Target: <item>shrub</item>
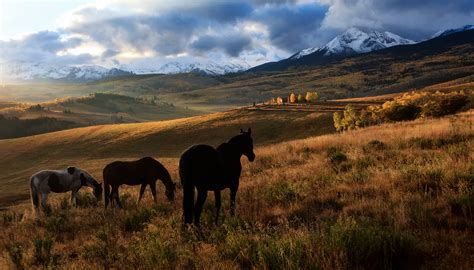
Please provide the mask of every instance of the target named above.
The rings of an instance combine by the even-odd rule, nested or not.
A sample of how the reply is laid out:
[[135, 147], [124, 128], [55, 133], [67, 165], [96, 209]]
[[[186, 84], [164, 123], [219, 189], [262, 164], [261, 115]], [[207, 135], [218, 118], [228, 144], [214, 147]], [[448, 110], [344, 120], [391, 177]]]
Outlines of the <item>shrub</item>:
[[98, 202], [94, 195], [88, 192], [86, 193], [80, 192], [78, 195], [77, 199], [77, 203], [79, 207], [84, 208], [92, 207], [97, 206]]
[[363, 226], [359, 224], [354, 220], [350, 218], [340, 218], [334, 225], [330, 226], [328, 231], [324, 238], [327, 246], [331, 252], [342, 251], [349, 269], [398, 269], [415, 268], [423, 262], [423, 254], [422, 249], [418, 246], [415, 238], [410, 234], [402, 232], [393, 231], [390, 229], [367, 225]]
[[288, 205], [297, 200], [301, 197], [294, 185], [290, 183], [285, 180], [272, 184], [265, 188], [264, 195], [265, 199], [270, 203], [277, 203], [284, 204]]
[[419, 117], [421, 112], [421, 108], [413, 104], [408, 104], [404, 105], [397, 103], [395, 103], [385, 111], [384, 114], [387, 119], [393, 121], [400, 121], [413, 120]]
[[333, 165], [337, 165], [343, 162], [348, 160], [347, 155], [341, 150], [337, 148], [333, 147], [332, 147], [327, 150], [328, 157], [330, 161]]
[[116, 235], [110, 236], [115, 233], [111, 231], [109, 227], [101, 227], [94, 235], [93, 242], [85, 246], [83, 256], [86, 259], [91, 261], [95, 263], [99, 263], [104, 267], [102, 268], [108, 269], [119, 261], [120, 258], [118, 250], [117, 237]]
[[130, 216], [125, 219], [123, 223], [123, 227], [125, 231], [135, 231], [140, 230], [143, 228], [145, 224], [149, 222], [154, 215], [154, 213], [151, 209], [145, 208], [141, 208], [136, 212], [134, 213]]
[[3, 213], [2, 216], [3, 223], [4, 225], [8, 225], [12, 223], [19, 222], [23, 219], [23, 214], [21, 214], [14, 212], [6, 212], [8, 213]]
[[151, 234], [140, 240], [132, 246], [132, 248], [136, 257], [139, 261], [141, 267], [145, 266], [149, 266], [150, 268], [169, 269], [175, 269], [179, 258], [178, 250], [178, 246], [173, 242], [162, 238], [157, 235]]
[[24, 250], [21, 244], [16, 242], [12, 242], [14, 243], [7, 244], [5, 248], [6, 252], [7, 250], [8, 255], [13, 263], [16, 267], [18, 269], [23, 269], [22, 262]]
[[374, 150], [383, 150], [387, 147], [386, 146], [382, 141], [376, 140], [371, 140], [365, 147], [364, 145], [364, 150], [368, 151], [369, 150], [373, 149]]
[[34, 264], [45, 266], [51, 265], [56, 263], [56, 261], [57, 257], [52, 255], [52, 248], [54, 244], [54, 240], [53, 239], [49, 237], [44, 237], [46, 238], [37, 238], [33, 240], [34, 252], [33, 261], [34, 259]]

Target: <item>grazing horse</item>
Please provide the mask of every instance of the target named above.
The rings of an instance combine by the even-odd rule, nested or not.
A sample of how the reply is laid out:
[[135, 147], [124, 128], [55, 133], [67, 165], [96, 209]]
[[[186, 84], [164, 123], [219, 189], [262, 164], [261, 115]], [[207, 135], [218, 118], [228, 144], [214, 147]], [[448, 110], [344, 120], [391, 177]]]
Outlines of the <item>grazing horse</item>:
[[45, 208], [49, 191], [50, 192], [61, 193], [72, 191], [71, 196], [71, 200], [77, 207], [77, 196], [79, 189], [83, 186], [91, 187], [96, 198], [100, 200], [102, 192], [102, 184], [100, 184], [86, 171], [76, 167], [69, 167], [64, 170], [43, 170], [38, 172], [31, 176], [30, 181], [31, 200], [35, 211], [39, 208], [39, 200], [41, 195], [41, 204], [43, 208]]
[[[115, 199], [119, 207], [122, 208], [119, 198], [118, 189], [121, 184], [132, 185], [141, 185], [138, 202], [140, 202], [143, 196], [146, 186], [149, 185], [155, 202], [157, 202], [156, 193], [156, 182], [159, 178], [167, 188], [165, 193], [169, 201], [173, 201], [176, 187], [176, 184], [172, 182], [170, 175], [166, 168], [158, 161], [150, 157], [145, 157], [135, 161], [123, 162], [125, 161], [116, 161], [109, 164], [104, 168], [103, 173], [105, 196], [105, 207], [107, 208], [109, 201]], [[112, 191], [110, 193], [110, 186], [112, 187]]]
[[[250, 127], [246, 133], [241, 129], [241, 134], [232, 138], [226, 143], [221, 144], [216, 149], [208, 145], [195, 145], [186, 150], [181, 156], [179, 164], [179, 172], [183, 189], [183, 208], [185, 223], [189, 224], [193, 222], [193, 213], [194, 215], [194, 225], [199, 226], [201, 211], [207, 196], [207, 191], [214, 191], [216, 208], [215, 221], [217, 225], [221, 203], [221, 190], [230, 188], [231, 206], [231, 215], [235, 214], [235, 199], [239, 184], [239, 180], [242, 168], [240, 160], [242, 155], [246, 156], [250, 162], [254, 161], [255, 157], [253, 150], [253, 141], [251, 137], [251, 130]], [[195, 187], [198, 194], [196, 204], [194, 206], [194, 197]]]

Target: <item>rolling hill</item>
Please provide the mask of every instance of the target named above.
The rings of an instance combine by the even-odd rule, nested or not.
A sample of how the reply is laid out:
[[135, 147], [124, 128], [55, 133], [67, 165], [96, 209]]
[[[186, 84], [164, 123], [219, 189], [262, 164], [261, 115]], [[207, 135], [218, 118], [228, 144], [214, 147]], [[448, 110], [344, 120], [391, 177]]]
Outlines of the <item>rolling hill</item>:
[[[61, 168], [73, 163], [89, 169], [96, 175], [100, 175], [100, 170], [104, 163], [117, 159], [126, 159], [150, 155], [171, 158], [175, 158], [190, 145], [198, 143], [208, 143], [216, 146], [239, 132], [240, 128], [251, 127], [256, 135], [255, 145], [265, 145], [283, 141], [289, 139], [304, 138], [311, 135], [333, 133], [332, 114], [302, 111], [267, 111], [240, 109], [230, 111], [201, 116], [166, 121], [145, 123], [95, 126], [68, 130], [15, 139], [0, 140], [1, 169], [5, 173], [0, 178], [0, 191], [2, 203], [24, 199], [28, 196], [27, 190], [28, 186], [27, 181], [29, 175], [44, 167]], [[46, 156], [37, 153], [48, 153]]]
[[[159, 182], [159, 203], [154, 205], [148, 193], [140, 205], [136, 205], [137, 187], [120, 188], [124, 208], [103, 210], [103, 205], [96, 205], [88, 190], [81, 190], [80, 208], [70, 207], [68, 194], [50, 196], [51, 211], [33, 219], [29, 202], [12, 206], [2, 212], [0, 240], [5, 250], [0, 256], [0, 267], [25, 266], [29, 267], [106, 268], [136, 267], [145, 268], [205, 268], [211, 265], [217, 268], [281, 268], [304, 269], [316, 267], [323, 269], [346, 268], [382, 269], [389, 268], [468, 268], [474, 263], [472, 210], [473, 202], [472, 179], [473, 138], [472, 124], [474, 117], [473, 111], [439, 119], [429, 119], [370, 127], [342, 134], [314, 136], [326, 132], [318, 127], [322, 119], [312, 115], [286, 118], [287, 114], [262, 116], [257, 124], [252, 111], [233, 111], [162, 123], [135, 124], [92, 127], [0, 142], [2, 202], [27, 199], [27, 176], [39, 168], [62, 168], [73, 164], [88, 169], [98, 178], [102, 167], [114, 159], [131, 159], [150, 154], [164, 163], [170, 171], [173, 179], [178, 182], [177, 165], [179, 153], [190, 144], [198, 141], [215, 144], [228, 138], [240, 126], [253, 124], [257, 159], [252, 164], [243, 159], [243, 170], [237, 201], [237, 217], [228, 216], [228, 194], [224, 192], [224, 218], [218, 226], [213, 225], [213, 199], [210, 195], [202, 216], [203, 226], [200, 230], [182, 227], [181, 190], [178, 185], [177, 202], [165, 203], [162, 186]], [[305, 139], [294, 140], [294, 134], [305, 135]]]
[[0, 108], [0, 113], [2, 121], [0, 121], [0, 138], [8, 138], [25, 136], [43, 133], [76, 127], [115, 123], [129, 123], [164, 120], [193, 116], [201, 113], [196, 111], [184, 108], [174, 106], [173, 104], [158, 101], [155, 96], [149, 99], [137, 98], [113, 94], [96, 93], [90, 95], [78, 98], [63, 98], [37, 104], [20, 104], [4, 103], [4, 108]]

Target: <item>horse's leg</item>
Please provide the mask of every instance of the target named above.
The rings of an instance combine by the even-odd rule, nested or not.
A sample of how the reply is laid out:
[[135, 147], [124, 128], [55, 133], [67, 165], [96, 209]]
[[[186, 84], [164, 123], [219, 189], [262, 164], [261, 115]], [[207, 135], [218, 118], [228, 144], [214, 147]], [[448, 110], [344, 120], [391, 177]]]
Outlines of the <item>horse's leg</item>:
[[42, 193], [41, 196], [41, 205], [44, 211], [44, 208], [45, 210], [47, 206], [46, 202], [47, 202], [48, 193]]
[[105, 207], [106, 209], [109, 203], [111, 193], [110, 192], [110, 187], [106, 180], [104, 180], [104, 195]]
[[183, 190], [183, 208], [185, 223], [190, 225], [193, 221], [194, 201], [194, 187], [188, 188], [190, 187], [185, 187]]
[[74, 207], [75, 205], [76, 209], [78, 207], [77, 202], [77, 200], [78, 190], [74, 191], [74, 189], [71, 194], [71, 201]]
[[156, 181], [149, 184], [150, 186], [151, 191], [153, 196], [153, 199], [155, 204], [157, 203], [156, 188], [156, 182]]
[[218, 225], [219, 214], [221, 206], [221, 195], [220, 191], [216, 190], [214, 193], [215, 197], [216, 215], [215, 220], [215, 224]]
[[238, 188], [238, 186], [237, 186], [233, 188], [231, 188], [230, 193], [231, 201], [230, 208], [231, 216], [234, 216], [235, 214], [235, 204], [236, 196]]
[[198, 190], [198, 194], [196, 203], [194, 211], [194, 224], [199, 227], [200, 220], [200, 216], [202, 211], [203, 205], [207, 197], [207, 190]]
[[119, 199], [118, 186], [112, 186], [112, 195], [115, 200], [116, 201], [118, 206], [121, 208], [123, 208], [121, 203]]
[[140, 192], [139, 196], [138, 203], [140, 202], [142, 198], [147, 185], [146, 183], [145, 183], [141, 185]]

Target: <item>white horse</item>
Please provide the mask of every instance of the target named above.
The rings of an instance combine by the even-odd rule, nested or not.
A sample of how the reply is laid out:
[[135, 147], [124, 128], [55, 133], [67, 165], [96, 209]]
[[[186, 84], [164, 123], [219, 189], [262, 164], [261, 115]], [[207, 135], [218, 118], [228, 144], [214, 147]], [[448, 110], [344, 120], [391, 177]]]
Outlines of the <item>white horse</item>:
[[102, 183], [99, 184], [87, 171], [74, 167], [69, 167], [64, 170], [43, 170], [38, 172], [31, 176], [30, 181], [31, 200], [35, 211], [39, 209], [39, 200], [41, 195], [41, 206], [45, 209], [48, 195], [50, 192], [61, 193], [72, 191], [71, 198], [71, 202], [77, 207], [77, 196], [79, 189], [83, 186], [87, 186], [92, 188], [95, 197], [100, 200], [103, 189], [102, 188]]

